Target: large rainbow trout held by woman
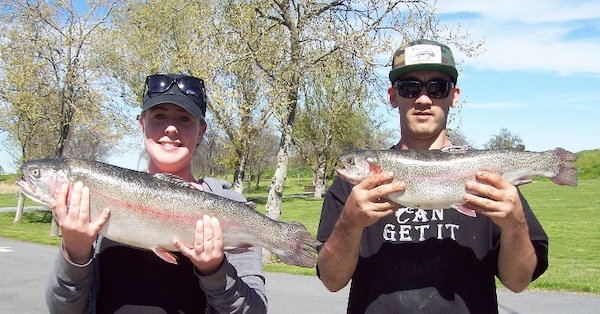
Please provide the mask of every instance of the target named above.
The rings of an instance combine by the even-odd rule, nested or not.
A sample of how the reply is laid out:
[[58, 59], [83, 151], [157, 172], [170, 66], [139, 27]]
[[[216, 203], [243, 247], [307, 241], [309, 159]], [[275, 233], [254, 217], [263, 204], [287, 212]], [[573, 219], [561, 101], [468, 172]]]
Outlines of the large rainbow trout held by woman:
[[394, 181], [402, 180], [406, 182], [406, 190], [390, 194], [386, 198], [404, 206], [423, 209], [441, 209], [453, 207], [465, 214], [473, 216], [473, 212], [462, 206], [466, 181], [475, 180], [476, 171], [485, 170], [499, 174], [512, 184], [519, 185], [531, 182], [531, 176], [539, 176], [548, 178], [553, 182], [561, 185], [576, 186], [578, 178], [577, 170], [569, 163], [577, 159], [577, 155], [561, 148], [543, 152], [533, 152], [518, 150], [480, 150], [460, 148], [445, 150], [366, 150], [349, 152], [341, 157], [344, 168], [335, 168], [341, 178], [353, 184], [357, 184], [366, 178], [371, 172], [390, 171], [394, 173]]
[[72, 184], [79, 180], [90, 189], [90, 213], [93, 221], [106, 207], [111, 210], [110, 218], [100, 232], [109, 239], [129, 245], [154, 251], [160, 257], [168, 261], [164, 256], [170, 251], [177, 251], [173, 243], [175, 237], [188, 244], [193, 243], [195, 222], [204, 215], [210, 215], [218, 218], [222, 226], [224, 246], [231, 247], [246, 248], [251, 245], [259, 245], [279, 256], [284, 263], [305, 267], [314, 267], [316, 262], [315, 249], [319, 242], [299, 223], [278, 222], [263, 215], [246, 204], [192, 188], [189, 182], [168, 174], [152, 174], [130, 170], [94, 161], [75, 159], [43, 159], [28, 161], [21, 166], [22, 178], [17, 183], [22, 193], [34, 201], [52, 209], [55, 205], [55, 191], [64, 183]]

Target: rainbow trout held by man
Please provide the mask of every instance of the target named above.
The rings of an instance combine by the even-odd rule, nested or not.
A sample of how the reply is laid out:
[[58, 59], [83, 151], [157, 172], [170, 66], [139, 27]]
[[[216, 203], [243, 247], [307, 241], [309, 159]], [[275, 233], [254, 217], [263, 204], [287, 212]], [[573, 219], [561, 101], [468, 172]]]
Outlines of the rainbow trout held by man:
[[475, 180], [476, 171], [485, 170], [499, 174], [512, 184], [517, 185], [529, 183], [532, 176], [545, 177], [560, 185], [577, 186], [577, 169], [569, 163], [577, 159], [577, 155], [561, 148], [543, 152], [534, 152], [519, 150], [480, 150], [460, 148], [445, 150], [366, 150], [349, 152], [340, 158], [344, 167], [335, 169], [341, 178], [353, 184], [357, 184], [368, 176], [371, 172], [390, 171], [394, 173], [394, 181], [403, 180], [406, 184], [406, 190], [387, 195], [388, 199], [404, 206], [423, 209], [443, 209], [452, 207], [469, 216], [475, 216], [474, 211], [462, 206], [464, 203], [463, 196], [466, 191], [465, 185], [468, 180]]
[[76, 159], [42, 159], [25, 162], [21, 167], [22, 177], [17, 183], [22, 193], [31, 199], [51, 209], [55, 206], [55, 190], [64, 183], [73, 184], [79, 180], [90, 189], [90, 212], [93, 219], [99, 216], [106, 207], [111, 210], [111, 216], [100, 232], [109, 239], [129, 245], [154, 251], [159, 257], [169, 262], [177, 262], [169, 252], [177, 250], [173, 243], [175, 237], [188, 244], [193, 243], [195, 222], [204, 215], [210, 215], [218, 218], [222, 226], [224, 246], [229, 247], [246, 248], [251, 245], [259, 245], [279, 256], [284, 263], [304, 267], [314, 267], [316, 263], [315, 249], [319, 242], [299, 223], [278, 222], [263, 215], [246, 204], [192, 188], [190, 183], [178, 177], [167, 174], [151, 174], [122, 168], [95, 161]]

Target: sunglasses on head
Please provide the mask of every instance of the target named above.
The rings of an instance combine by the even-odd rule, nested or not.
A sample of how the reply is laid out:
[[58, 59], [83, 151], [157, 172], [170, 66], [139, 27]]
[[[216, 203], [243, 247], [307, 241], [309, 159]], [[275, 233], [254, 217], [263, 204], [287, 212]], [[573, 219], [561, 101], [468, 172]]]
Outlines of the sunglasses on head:
[[177, 85], [181, 92], [189, 96], [199, 97], [203, 102], [205, 97], [204, 80], [190, 76], [186, 76], [175, 78], [164, 75], [156, 74], [158, 75], [151, 75], [146, 77], [145, 90], [144, 95], [154, 93], [163, 93], [169, 90], [174, 83]]
[[421, 93], [423, 86], [425, 86], [427, 95], [432, 98], [437, 99], [449, 97], [448, 96], [451, 90], [456, 85], [452, 82], [439, 79], [435, 79], [428, 82], [422, 82], [415, 80], [398, 80], [393, 83], [393, 85], [397, 90], [400, 96], [407, 98], [413, 98], [418, 97]]

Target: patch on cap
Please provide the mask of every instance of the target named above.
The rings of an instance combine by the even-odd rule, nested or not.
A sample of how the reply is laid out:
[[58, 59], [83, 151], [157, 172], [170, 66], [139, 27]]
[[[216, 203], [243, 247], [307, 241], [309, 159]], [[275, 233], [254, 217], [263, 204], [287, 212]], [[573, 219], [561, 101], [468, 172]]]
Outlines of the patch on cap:
[[456, 70], [455, 63], [452, 53], [449, 47], [440, 43], [430, 40], [420, 39], [404, 45], [395, 51], [393, 56], [392, 69], [389, 74], [389, 78], [392, 83], [405, 74], [414, 71], [437, 71], [449, 75], [455, 83], [458, 76], [458, 71]]
[[440, 46], [430, 45], [425, 44], [405, 48], [405, 54], [404, 52], [405, 60], [404, 65], [409, 65], [427, 63], [442, 63], [442, 50]]

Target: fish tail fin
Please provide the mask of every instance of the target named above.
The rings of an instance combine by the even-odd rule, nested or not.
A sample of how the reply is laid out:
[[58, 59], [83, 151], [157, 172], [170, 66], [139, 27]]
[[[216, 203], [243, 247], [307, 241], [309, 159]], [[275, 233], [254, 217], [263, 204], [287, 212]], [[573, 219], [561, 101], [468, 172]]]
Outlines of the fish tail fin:
[[555, 183], [561, 185], [573, 186], [573, 187], [577, 186], [578, 180], [578, 173], [576, 168], [569, 163], [576, 161], [579, 157], [575, 154], [562, 148], [557, 148], [552, 152], [559, 158], [558, 173], [553, 177], [549, 179]]
[[554, 177], [550, 178], [553, 182], [560, 185], [564, 185], [576, 187], [578, 183], [578, 173], [577, 169], [573, 166], [569, 164], [565, 163], [560, 163], [558, 169], [558, 173]]
[[272, 250], [284, 263], [301, 267], [310, 268], [315, 267], [316, 263], [316, 247], [322, 243], [312, 236], [301, 223], [295, 222], [285, 223], [287, 226], [285, 227], [287, 235], [288, 243], [286, 243], [285, 247]]

